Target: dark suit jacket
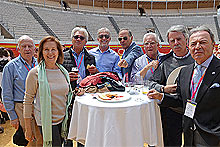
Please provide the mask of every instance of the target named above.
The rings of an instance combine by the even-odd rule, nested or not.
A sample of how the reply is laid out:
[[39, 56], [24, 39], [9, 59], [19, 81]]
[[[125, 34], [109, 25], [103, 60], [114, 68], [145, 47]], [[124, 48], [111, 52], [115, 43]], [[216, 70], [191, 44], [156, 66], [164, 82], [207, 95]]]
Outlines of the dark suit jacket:
[[[192, 146], [193, 140], [193, 132], [194, 124], [202, 137], [210, 146], [214, 146], [219, 145], [220, 139], [220, 87], [216, 88], [209, 88], [215, 83], [220, 83], [220, 60], [214, 56], [209, 66], [206, 71], [205, 75], [198, 92], [196, 100], [197, 104], [194, 116], [194, 120], [186, 116], [183, 116], [183, 126], [185, 139], [184, 140], [184, 146]], [[186, 102], [187, 104], [187, 99], [191, 99], [190, 87], [194, 64], [192, 64], [182, 69], [179, 75], [177, 83], [178, 87], [177, 88], [178, 97], [171, 97], [166, 94], [161, 104], [161, 105], [166, 106], [170, 106], [175, 107], [182, 106], [185, 113]]]

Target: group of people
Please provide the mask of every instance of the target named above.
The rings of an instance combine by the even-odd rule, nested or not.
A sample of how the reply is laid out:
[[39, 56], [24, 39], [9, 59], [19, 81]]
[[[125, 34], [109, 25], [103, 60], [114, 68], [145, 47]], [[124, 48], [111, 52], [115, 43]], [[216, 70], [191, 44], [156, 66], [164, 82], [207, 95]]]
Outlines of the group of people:
[[[28, 146], [63, 146], [73, 146], [72, 141], [67, 139], [69, 124], [68, 108], [74, 101], [74, 96], [72, 91], [76, 89], [81, 81], [86, 77], [101, 72], [115, 72], [125, 82], [135, 82], [137, 77], [141, 77], [144, 81], [148, 81], [151, 90], [148, 92], [148, 98], [157, 99], [160, 106], [164, 141], [165, 146], [182, 146], [182, 132], [184, 132], [184, 142], [185, 146], [220, 146], [220, 135], [219, 124], [220, 120], [217, 115], [220, 110], [218, 106], [220, 100], [218, 95], [219, 91], [220, 74], [220, 60], [213, 55], [213, 51], [215, 43], [213, 34], [209, 28], [202, 26], [192, 29], [189, 33], [185, 26], [181, 25], [174, 25], [167, 32], [167, 39], [172, 51], [165, 55], [158, 51], [159, 45], [159, 38], [156, 33], [148, 33], [144, 35], [143, 40], [145, 54], [140, 46], [134, 42], [132, 32], [128, 29], [120, 29], [118, 36], [118, 40], [124, 51], [121, 58], [117, 53], [110, 49], [109, 44], [111, 40], [111, 34], [108, 28], [102, 28], [98, 30], [97, 35], [99, 46], [88, 51], [85, 47], [88, 40], [88, 32], [83, 28], [77, 27], [73, 29], [71, 34], [72, 42], [72, 46], [63, 53], [63, 48], [59, 41], [54, 37], [50, 36], [44, 37], [40, 42], [38, 50], [37, 59], [33, 57], [35, 50], [35, 45], [33, 39], [26, 35], [23, 36], [18, 39], [18, 46], [20, 55], [5, 65], [3, 72], [2, 88], [3, 102], [11, 121], [11, 125], [18, 130], [20, 126], [25, 134], [25, 138], [29, 141]], [[167, 81], [170, 74], [177, 68], [182, 68], [177, 79], [177, 84], [167, 85]], [[200, 75], [198, 69], [199, 65], [202, 69]], [[77, 146], [83, 146], [79, 142]]]

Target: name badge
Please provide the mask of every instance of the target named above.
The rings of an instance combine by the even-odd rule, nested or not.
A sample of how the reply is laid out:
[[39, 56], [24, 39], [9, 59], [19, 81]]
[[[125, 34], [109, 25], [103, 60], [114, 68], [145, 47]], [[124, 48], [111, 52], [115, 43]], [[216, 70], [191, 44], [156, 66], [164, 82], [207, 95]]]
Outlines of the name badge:
[[187, 102], [185, 111], [184, 115], [191, 118], [192, 119], [193, 119], [196, 107], [197, 103], [190, 100], [187, 101], [189, 102]]

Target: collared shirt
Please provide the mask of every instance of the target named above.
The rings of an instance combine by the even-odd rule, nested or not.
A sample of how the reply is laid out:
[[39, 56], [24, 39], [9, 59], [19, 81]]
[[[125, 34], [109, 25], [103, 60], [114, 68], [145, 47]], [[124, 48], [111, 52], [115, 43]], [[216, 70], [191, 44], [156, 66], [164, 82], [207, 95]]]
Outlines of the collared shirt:
[[130, 77], [132, 66], [135, 60], [136, 59], [142, 55], [143, 55], [143, 52], [141, 47], [135, 44], [137, 43], [133, 42], [132, 42], [130, 46], [125, 50], [122, 56], [122, 59], [125, 59], [127, 61], [128, 65], [128, 67], [126, 68], [122, 68], [122, 76], [124, 76], [127, 72], [128, 74], [128, 78], [130, 81]]
[[97, 48], [96, 46], [96, 48], [90, 50], [89, 53], [94, 56], [95, 56], [96, 64], [96, 68], [97, 68], [99, 72], [114, 72], [118, 73], [119, 77], [122, 78], [121, 69], [118, 65], [118, 63], [120, 60], [120, 58], [118, 54], [114, 51], [109, 48], [106, 51], [102, 52], [101, 51], [98, 46]]
[[[201, 65], [201, 76], [202, 76], [208, 67], [213, 58], [213, 55], [206, 60], [206, 61], [199, 65]], [[198, 89], [195, 95], [195, 99], [197, 97], [197, 93], [202, 83], [202, 82], [198, 85]], [[198, 70], [196, 68], [199, 64], [198, 65], [195, 61], [194, 70], [194, 71]], [[192, 94], [192, 83], [190, 86], [191, 92], [191, 96]]]
[[[140, 76], [140, 73], [143, 68], [151, 62], [154, 60], [152, 59], [146, 54], [145, 54], [136, 59], [132, 67], [131, 76], [131, 80], [129, 81], [134, 81], [135, 79], [135, 75], [138, 76]], [[154, 74], [151, 72], [153, 71], [156, 69], [152, 68], [152, 70], [152, 71], [150, 70], [150, 68], [147, 72], [143, 80], [147, 80]], [[161, 58], [164, 54], [158, 52], [157, 60], [158, 59], [159, 61], [159, 65], [161, 60], [160, 60]]]
[[79, 73], [82, 79], [84, 79], [86, 76], [85, 67], [84, 63], [84, 59], [85, 53], [84, 52], [85, 48], [82, 48], [84, 49], [80, 52], [79, 56], [72, 48], [72, 52], [76, 62], [76, 64], [79, 70]]
[[14, 102], [23, 102], [25, 90], [25, 81], [28, 73], [30, 69], [31, 69], [38, 64], [37, 63], [34, 57], [32, 59], [33, 62], [31, 67], [20, 55], [18, 57], [12, 60], [8, 63], [5, 66], [3, 70], [2, 85], [2, 90], [3, 102], [6, 109], [8, 113], [11, 120], [13, 120], [17, 118], [16, 111], [15, 113], [14, 106]]

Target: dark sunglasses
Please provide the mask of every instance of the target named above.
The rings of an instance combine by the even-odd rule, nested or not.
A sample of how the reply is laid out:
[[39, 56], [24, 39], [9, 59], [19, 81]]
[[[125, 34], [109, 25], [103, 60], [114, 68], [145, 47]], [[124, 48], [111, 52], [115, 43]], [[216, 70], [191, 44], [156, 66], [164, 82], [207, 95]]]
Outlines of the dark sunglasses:
[[78, 40], [76, 39], [80, 38], [80, 40], [84, 40], [85, 38], [85, 37], [77, 35], [73, 36], [74, 38], [74, 39]]
[[127, 38], [129, 37], [118, 37], [118, 40], [121, 41], [123, 40], [121, 39], [125, 40], [129, 39]]
[[108, 35], [99, 35], [98, 37], [101, 39], [103, 39], [104, 36], [107, 40], [110, 36]]

